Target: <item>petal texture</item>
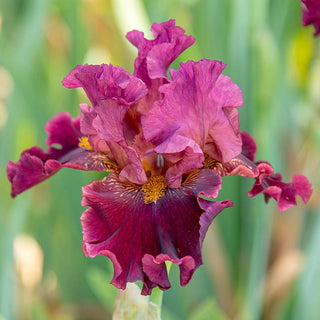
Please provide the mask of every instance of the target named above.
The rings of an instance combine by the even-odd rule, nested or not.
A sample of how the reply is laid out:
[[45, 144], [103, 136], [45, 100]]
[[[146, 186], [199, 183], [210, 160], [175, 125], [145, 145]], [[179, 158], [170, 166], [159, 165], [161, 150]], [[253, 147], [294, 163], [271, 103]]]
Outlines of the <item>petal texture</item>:
[[10, 161], [7, 167], [7, 172], [8, 178], [12, 185], [11, 194], [14, 197], [24, 191], [48, 178], [64, 167], [83, 170], [93, 170], [102, 171], [108, 169], [108, 165], [105, 161], [105, 156], [98, 153], [88, 151], [79, 147], [79, 138], [81, 138], [79, 117], [72, 119], [68, 113], [59, 113], [47, 123], [45, 129], [48, 134], [47, 143], [49, 147], [46, 152], [36, 146], [24, 151], [17, 163]]
[[171, 20], [159, 24], [155, 22], [150, 29], [154, 36], [154, 40], [149, 40], [145, 38], [143, 33], [136, 30], [131, 31], [127, 34], [127, 38], [132, 44], [138, 48], [138, 56], [135, 60], [135, 66], [134, 75], [143, 80], [149, 90], [147, 95], [139, 103], [136, 110], [141, 114], [146, 114], [150, 109], [155, 101], [161, 99], [162, 97], [158, 90], [161, 85], [168, 82], [167, 73], [168, 68], [173, 61], [186, 49], [194, 43], [195, 39], [191, 36], [185, 35], [183, 29], [175, 25], [175, 20]]
[[232, 201], [213, 202], [200, 198], [200, 194], [216, 196], [221, 186], [221, 178], [209, 170], [200, 170], [192, 173], [178, 189], [166, 189], [164, 196], [155, 202], [145, 205], [141, 188], [134, 185], [121, 183], [115, 174], [110, 174], [104, 181], [96, 181], [83, 188], [83, 198], [82, 205], [90, 207], [83, 213], [81, 219], [85, 254], [91, 257], [102, 254], [110, 258], [114, 266], [114, 276], [111, 283], [120, 288], [125, 288], [127, 282], [142, 281], [144, 285], [141, 294], [150, 294], [153, 287], [158, 286], [162, 289], [168, 289], [170, 286], [164, 261], [172, 261], [180, 266], [180, 277], [181, 285], [187, 285], [194, 271], [202, 263], [201, 250], [203, 238], [208, 226], [216, 215], [226, 207], [232, 206]]
[[127, 38], [132, 44], [138, 48], [138, 56], [135, 61], [135, 69], [134, 74], [150, 86], [150, 79], [164, 78], [167, 79], [167, 70], [171, 63], [186, 49], [194, 43], [195, 39], [191, 36], [185, 35], [185, 31], [181, 28], [175, 25], [175, 20], [170, 20], [162, 23], [154, 23], [151, 28], [154, 38], [152, 41], [145, 38], [143, 33], [136, 30], [131, 31], [127, 34]]
[[[188, 170], [202, 167], [204, 158], [203, 150], [218, 161], [227, 162], [241, 153], [242, 142], [239, 130], [237, 107], [241, 106], [243, 102], [241, 91], [229, 78], [221, 74], [225, 66], [221, 61], [202, 60], [198, 62], [190, 61], [181, 65], [180, 71], [172, 71], [172, 82], [161, 87], [160, 91], [164, 96], [163, 101], [157, 101], [147, 115], [142, 117], [142, 126], [145, 138], [156, 145], [155, 151], [161, 153], [168, 153], [181, 152], [183, 148], [189, 147], [188, 156], [180, 167]], [[183, 173], [182, 169], [178, 170], [174, 168], [175, 176], [168, 170], [168, 180], [175, 179]]]
[[[122, 181], [130, 181], [141, 185], [147, 181], [147, 178], [142, 165], [140, 157], [134, 148], [128, 143], [133, 142], [135, 130], [137, 125], [128, 119], [127, 115], [129, 108], [146, 95], [147, 89], [144, 83], [136, 77], [131, 75], [122, 68], [109, 65], [103, 65], [99, 66], [93, 65], [79, 65], [62, 81], [64, 85], [69, 88], [83, 87], [93, 105], [93, 110], [89, 110], [87, 106], [82, 105], [83, 116], [82, 119], [83, 130], [89, 134], [90, 142], [92, 142], [94, 149], [105, 148], [105, 150], [110, 150], [113, 157], [121, 169], [120, 177]], [[105, 144], [103, 147], [103, 140]]]
[[121, 104], [131, 104], [142, 98], [147, 92], [146, 86], [141, 80], [125, 71], [125, 69], [117, 66], [103, 64], [101, 65], [79, 65], [66, 76], [62, 82], [65, 87], [70, 88], [75, 88], [82, 87], [86, 93], [92, 104], [95, 107], [99, 100], [112, 99], [117, 101]]
[[272, 196], [277, 202], [279, 211], [284, 211], [296, 204], [296, 197], [299, 195], [305, 203], [308, 201], [312, 193], [312, 187], [310, 183], [306, 177], [302, 175], [294, 175], [292, 183], [286, 183], [282, 182], [282, 176], [278, 173], [274, 174], [273, 169], [268, 163], [264, 162], [258, 163], [258, 167], [260, 174], [252, 188], [248, 193], [249, 196], [252, 197], [258, 194], [263, 193], [265, 197], [266, 203]]

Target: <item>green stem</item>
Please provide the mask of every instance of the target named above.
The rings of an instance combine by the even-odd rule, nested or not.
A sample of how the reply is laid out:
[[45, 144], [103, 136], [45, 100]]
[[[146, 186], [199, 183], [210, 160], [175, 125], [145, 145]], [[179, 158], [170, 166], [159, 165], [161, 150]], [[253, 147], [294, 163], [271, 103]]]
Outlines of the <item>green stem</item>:
[[[159, 289], [159, 287], [155, 287], [157, 288], [154, 288], [151, 295], [150, 296], [150, 302], [152, 302], [156, 304], [159, 308], [161, 310], [162, 303], [163, 297], [163, 290]], [[169, 275], [169, 273], [172, 263], [168, 261], [166, 261], [167, 272]]]
[[163, 297], [163, 290], [159, 289], [159, 287], [155, 287], [157, 288], [154, 288], [151, 295], [150, 296], [150, 302], [152, 302], [154, 303], [161, 308]]

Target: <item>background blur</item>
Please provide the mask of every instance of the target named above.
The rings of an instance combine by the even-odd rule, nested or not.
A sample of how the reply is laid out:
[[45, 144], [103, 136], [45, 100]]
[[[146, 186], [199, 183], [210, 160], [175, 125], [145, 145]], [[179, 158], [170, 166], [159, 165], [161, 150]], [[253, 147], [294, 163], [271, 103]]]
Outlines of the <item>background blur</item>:
[[36, 144], [46, 149], [44, 124], [58, 112], [68, 111], [74, 116], [78, 114], [78, 103], [86, 101], [82, 91], [65, 89], [60, 82], [78, 63], [109, 63], [122, 66], [132, 73], [136, 51], [124, 37], [126, 32], [134, 28], [144, 31], [148, 36], [151, 23], [174, 18], [181, 27], [196, 38], [196, 43], [181, 56], [180, 60], [208, 58], [221, 60], [227, 64], [224, 74], [228, 75], [242, 88], [245, 104], [240, 110], [241, 128], [255, 137], [258, 145], [257, 159], [269, 160], [288, 182], [294, 173], [307, 175], [314, 186], [313, 196], [306, 207], [299, 198], [298, 206], [284, 213], [278, 212], [274, 201], [265, 206], [263, 197], [249, 198], [245, 195], [254, 181], [249, 179], [226, 176], [219, 199], [232, 199], [236, 207], [225, 210], [215, 221], [209, 230], [204, 243], [204, 265], [200, 267], [187, 287], [180, 288], [178, 270], [174, 265], [170, 274], [173, 287], [164, 294], [164, 319], [217, 320], [233, 319], [240, 320], [270, 319], [318, 320], [320, 312], [320, 244], [319, 175], [320, 147], [320, 40], [313, 37], [313, 27], [303, 28], [301, 24], [301, 8], [299, 0], [144, 0], [0, 0], [0, 273], [0, 319], [53, 319], [57, 320], [86, 319], [111, 319], [116, 289], [107, 283], [112, 279], [111, 263], [105, 257], [85, 258], [81, 249], [82, 236], [79, 217], [84, 209], [80, 206], [81, 194], [80, 187], [99, 177], [92, 173], [65, 169], [50, 179], [12, 200], [5, 170], [9, 160], [17, 161], [22, 151]]

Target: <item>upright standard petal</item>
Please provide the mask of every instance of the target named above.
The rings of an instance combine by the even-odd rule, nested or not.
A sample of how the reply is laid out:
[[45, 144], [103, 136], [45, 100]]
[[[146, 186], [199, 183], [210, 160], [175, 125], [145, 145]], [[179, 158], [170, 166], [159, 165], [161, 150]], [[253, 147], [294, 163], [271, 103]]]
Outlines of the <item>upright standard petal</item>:
[[136, 30], [131, 31], [127, 34], [127, 38], [132, 44], [138, 48], [138, 56], [135, 61], [135, 69], [134, 74], [145, 82], [150, 87], [150, 79], [164, 78], [167, 79], [167, 70], [170, 65], [181, 53], [194, 43], [195, 39], [191, 36], [185, 35], [185, 31], [181, 28], [175, 25], [175, 20], [170, 20], [162, 23], [154, 23], [151, 28], [154, 38], [152, 41], [145, 38], [143, 33]]
[[200, 193], [209, 196], [216, 196], [221, 186], [221, 177], [209, 170], [193, 171], [178, 189], [166, 189], [163, 196], [155, 202], [145, 204], [143, 190], [134, 184], [122, 184], [115, 174], [110, 174], [104, 181], [96, 181], [83, 188], [83, 197], [82, 206], [90, 206], [82, 215], [81, 220], [83, 231], [83, 249], [87, 256], [105, 255], [112, 260], [114, 267], [114, 276], [111, 283], [120, 288], [125, 288], [127, 282], [142, 281], [144, 285], [141, 294], [150, 294], [153, 287], [158, 286], [164, 290], [170, 287], [166, 269], [164, 262], [168, 260], [179, 265], [181, 274], [180, 279], [182, 285], [187, 285], [195, 269], [202, 265], [201, 249], [203, 238], [208, 226], [216, 215], [225, 208], [233, 205], [231, 201], [214, 202], [199, 198]]
[[139, 103], [136, 110], [141, 114], [146, 114], [150, 109], [155, 101], [161, 99], [162, 97], [158, 90], [161, 85], [168, 82], [167, 71], [171, 63], [185, 50], [194, 43], [195, 39], [191, 36], [185, 35], [185, 31], [181, 28], [175, 25], [175, 20], [171, 20], [159, 24], [155, 23], [152, 25], [151, 30], [154, 36], [154, 40], [149, 40], [145, 38], [143, 33], [136, 30], [131, 31], [127, 34], [127, 38], [132, 44], [138, 48], [138, 56], [135, 60], [135, 66], [134, 75], [143, 80], [149, 89], [148, 93]]
[[68, 88], [83, 87], [93, 105], [94, 109], [90, 111], [86, 106], [82, 106], [84, 114], [82, 119], [82, 123], [86, 132], [90, 133], [89, 138], [94, 147], [104, 141], [118, 165], [123, 170], [120, 174], [122, 181], [130, 181], [134, 183], [141, 184], [145, 183], [147, 179], [139, 156], [135, 150], [130, 145], [134, 139], [135, 130], [137, 130], [137, 124], [130, 121], [127, 115], [129, 108], [146, 95], [147, 89], [144, 83], [136, 77], [131, 75], [122, 68], [109, 65], [93, 66], [95, 65], [85, 65], [83, 66], [78, 66], [64, 79], [63, 84]]
[[[178, 142], [183, 140], [186, 147], [197, 144], [199, 149], [207, 152], [210, 156], [218, 161], [227, 162], [241, 153], [241, 140], [236, 107], [243, 105], [241, 90], [227, 77], [220, 74], [226, 65], [218, 61], [202, 60], [198, 62], [189, 61], [185, 64], [181, 64], [181, 70], [172, 72], [172, 82], [161, 87], [160, 91], [164, 96], [163, 100], [155, 103], [147, 115], [142, 117], [142, 126], [145, 138], [156, 145], [155, 152], [164, 153], [182, 152], [182, 145]], [[195, 162], [195, 157], [189, 157], [190, 161], [183, 163], [187, 170], [202, 167], [204, 159], [203, 154]], [[191, 147], [193, 153], [199, 154], [197, 147]], [[189, 145], [185, 143], [186, 139], [190, 140]], [[169, 145], [171, 151], [167, 150]]]
[[117, 66], [103, 64], [101, 65], [79, 65], [66, 76], [62, 82], [65, 87], [70, 88], [75, 88], [82, 87], [86, 93], [94, 108], [100, 100], [107, 99], [111, 99], [119, 101], [122, 104], [132, 104], [146, 95], [147, 89], [145, 85], [141, 80], [127, 72], [125, 69]]
[[80, 104], [81, 113], [80, 118], [80, 125], [81, 133], [85, 136], [87, 137], [90, 147], [96, 152], [102, 152], [106, 153], [110, 152], [110, 149], [107, 144], [105, 140], [100, 138], [98, 135], [97, 131], [93, 126], [93, 122], [97, 116], [97, 114], [94, 108], [91, 107], [87, 104], [84, 103]]
[[95, 108], [96, 116], [92, 123], [93, 126], [97, 132], [98, 137], [104, 140], [108, 146], [115, 160], [122, 170], [120, 174], [122, 181], [130, 181], [141, 185], [147, 181], [147, 179], [140, 157], [135, 149], [129, 145], [125, 135], [125, 117], [130, 106], [119, 104], [118, 100], [106, 99], [98, 102]]

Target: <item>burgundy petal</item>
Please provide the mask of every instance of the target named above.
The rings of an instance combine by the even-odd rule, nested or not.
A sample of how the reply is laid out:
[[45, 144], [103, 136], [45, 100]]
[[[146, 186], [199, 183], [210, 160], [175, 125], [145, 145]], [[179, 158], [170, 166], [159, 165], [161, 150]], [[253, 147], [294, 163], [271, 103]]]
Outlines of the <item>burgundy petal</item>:
[[304, 5], [304, 6], [302, 10], [303, 14], [302, 21], [304, 26], [306, 26], [312, 24], [314, 25], [315, 31], [314, 36], [318, 35], [320, 32], [320, 2], [317, 0], [301, 0]]
[[7, 174], [8, 178], [12, 185], [11, 188], [11, 196], [14, 197], [26, 190], [46, 179], [52, 175], [59, 170], [63, 166], [57, 161], [48, 159], [46, 154], [38, 147], [34, 147], [30, 149], [23, 152], [18, 162], [16, 163], [9, 161], [7, 168]]
[[49, 147], [46, 152], [36, 146], [32, 148], [24, 151], [17, 163], [9, 162], [7, 168], [7, 172], [8, 178], [12, 184], [11, 196], [14, 197], [29, 188], [48, 178], [58, 171], [63, 167], [66, 167], [83, 170], [96, 170], [101, 171], [109, 168], [105, 162], [105, 156], [78, 147], [79, 141], [81, 134], [79, 130], [79, 117], [72, 119], [68, 113], [59, 113], [47, 123], [45, 129], [48, 134], [47, 142]]
[[114, 276], [111, 283], [120, 288], [125, 288], [127, 282], [133, 282], [140, 279], [144, 284], [142, 294], [150, 294], [153, 287], [158, 286], [162, 289], [168, 289], [170, 286], [164, 261], [168, 260], [179, 265], [181, 273], [181, 285], [187, 284], [196, 268], [202, 263], [201, 251], [202, 241], [208, 226], [216, 215], [225, 208], [232, 205], [232, 201], [214, 202], [199, 198], [200, 193], [209, 196], [216, 196], [221, 186], [221, 177], [209, 170], [193, 171], [179, 189], [166, 189], [164, 195], [154, 203], [145, 204], [142, 189], [132, 184], [122, 184], [114, 173], [102, 181], [96, 181], [83, 188], [83, 206], [90, 206], [84, 212], [81, 218], [83, 230], [84, 251], [87, 256], [93, 257], [101, 254], [110, 258], [114, 266]]
[[143, 270], [148, 276], [150, 283], [148, 286], [145, 285], [141, 293], [147, 295], [151, 293], [151, 289], [157, 285], [164, 290], [168, 289], [172, 286], [169, 281], [167, 271], [164, 262], [169, 261], [176, 264], [180, 266], [180, 282], [182, 286], [185, 286], [190, 280], [196, 268], [195, 261], [191, 256], [186, 256], [180, 259], [176, 259], [172, 258], [168, 255], [164, 254], [159, 254], [156, 258], [149, 254], [145, 254], [143, 258], [142, 257]]
[[278, 173], [274, 174], [272, 167], [268, 163], [264, 162], [258, 163], [258, 167], [260, 174], [252, 188], [247, 194], [251, 197], [258, 195], [256, 194], [264, 193], [266, 202], [268, 201], [270, 197], [274, 198], [277, 202], [279, 211], [283, 211], [286, 210], [292, 206], [296, 204], [296, 199], [297, 195], [301, 196], [302, 200], [306, 203], [309, 199], [312, 193], [312, 187], [310, 183], [306, 177], [302, 175], [293, 175], [293, 182], [287, 183], [282, 182], [282, 176]]
[[248, 133], [243, 131], [242, 133], [241, 131], [242, 149], [242, 155], [243, 155], [248, 159], [251, 161], [254, 161], [256, 152], [257, 150], [257, 146], [255, 141]]

